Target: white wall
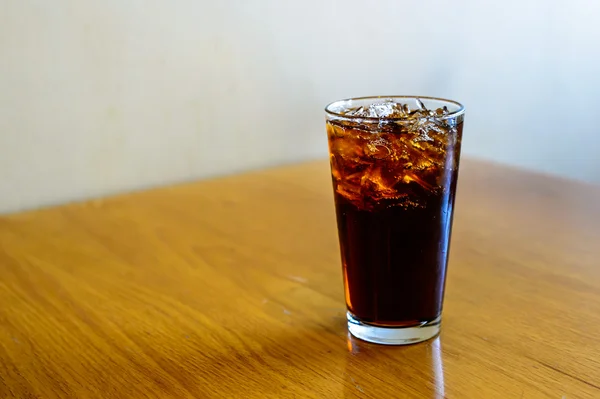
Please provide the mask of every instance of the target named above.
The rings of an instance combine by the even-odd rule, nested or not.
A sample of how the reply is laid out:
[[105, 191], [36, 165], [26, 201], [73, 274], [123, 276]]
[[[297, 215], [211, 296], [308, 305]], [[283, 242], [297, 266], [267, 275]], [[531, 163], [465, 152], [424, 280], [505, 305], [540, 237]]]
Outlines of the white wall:
[[571, 0], [571, 7], [558, 0], [481, 1], [317, 0], [292, 1], [272, 0], [1, 0], [0, 5], [0, 213], [248, 169], [325, 156], [326, 150], [322, 108], [327, 102], [344, 97], [377, 94], [420, 94], [448, 97], [465, 102], [467, 109], [464, 145], [465, 153], [600, 183], [600, 101], [600, 1]]

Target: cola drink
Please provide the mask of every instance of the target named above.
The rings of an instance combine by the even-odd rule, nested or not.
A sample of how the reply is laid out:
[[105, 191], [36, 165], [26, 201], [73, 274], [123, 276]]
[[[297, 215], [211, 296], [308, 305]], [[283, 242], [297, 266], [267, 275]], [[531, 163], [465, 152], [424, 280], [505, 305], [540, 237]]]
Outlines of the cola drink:
[[429, 338], [438, 333], [442, 307], [463, 127], [463, 107], [454, 101], [422, 98], [370, 98], [334, 103], [327, 108], [327, 126], [332, 176], [350, 332], [361, 338], [380, 343], [411, 343]]

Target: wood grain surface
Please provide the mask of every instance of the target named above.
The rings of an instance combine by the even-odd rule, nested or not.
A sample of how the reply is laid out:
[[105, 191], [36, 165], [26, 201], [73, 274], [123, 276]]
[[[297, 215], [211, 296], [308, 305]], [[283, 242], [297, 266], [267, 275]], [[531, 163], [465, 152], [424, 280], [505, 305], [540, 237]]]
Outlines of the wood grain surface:
[[328, 162], [316, 162], [0, 217], [0, 398], [326, 398], [349, 397], [382, 398], [600, 398], [600, 188], [467, 159], [462, 165], [441, 336], [432, 341], [405, 347], [388, 347], [365, 343], [348, 336]]

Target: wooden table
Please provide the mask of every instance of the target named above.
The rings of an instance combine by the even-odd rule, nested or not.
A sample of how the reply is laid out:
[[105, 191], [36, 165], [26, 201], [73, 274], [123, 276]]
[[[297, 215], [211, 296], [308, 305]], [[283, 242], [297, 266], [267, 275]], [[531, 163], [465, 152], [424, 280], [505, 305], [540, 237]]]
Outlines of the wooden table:
[[600, 398], [600, 188], [485, 163], [465, 160], [461, 172], [442, 335], [426, 343], [402, 347], [378, 346], [347, 336], [341, 274], [328, 164], [324, 161], [264, 171], [2, 217], [0, 221], [0, 398], [198, 398], [221, 397], [257, 398], [416, 397], [487, 398]]

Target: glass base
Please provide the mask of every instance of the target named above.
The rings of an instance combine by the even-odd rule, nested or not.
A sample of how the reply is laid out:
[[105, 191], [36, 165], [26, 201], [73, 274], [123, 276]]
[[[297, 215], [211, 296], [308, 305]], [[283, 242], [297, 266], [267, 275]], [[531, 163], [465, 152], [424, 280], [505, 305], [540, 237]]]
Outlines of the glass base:
[[373, 343], [389, 345], [404, 345], [418, 343], [433, 338], [439, 334], [441, 325], [441, 316], [433, 320], [421, 324], [417, 326], [409, 327], [382, 327], [366, 324], [357, 319], [349, 312], [347, 312], [348, 328], [352, 335], [360, 339]]

